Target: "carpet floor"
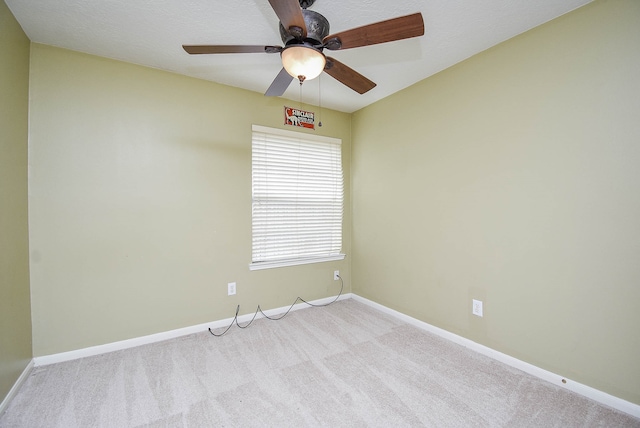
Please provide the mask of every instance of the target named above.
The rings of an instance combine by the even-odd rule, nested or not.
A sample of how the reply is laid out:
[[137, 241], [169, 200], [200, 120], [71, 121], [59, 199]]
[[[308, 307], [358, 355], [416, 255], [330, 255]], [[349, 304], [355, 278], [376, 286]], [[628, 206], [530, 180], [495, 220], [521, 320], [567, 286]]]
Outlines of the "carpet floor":
[[235, 327], [222, 337], [215, 337], [205, 332], [131, 349], [35, 368], [0, 418], [2, 427], [289, 427], [640, 427], [640, 420], [546, 382], [398, 320], [351, 299], [346, 299], [324, 308], [312, 308], [292, 312], [281, 321], [259, 320], [243, 331]]

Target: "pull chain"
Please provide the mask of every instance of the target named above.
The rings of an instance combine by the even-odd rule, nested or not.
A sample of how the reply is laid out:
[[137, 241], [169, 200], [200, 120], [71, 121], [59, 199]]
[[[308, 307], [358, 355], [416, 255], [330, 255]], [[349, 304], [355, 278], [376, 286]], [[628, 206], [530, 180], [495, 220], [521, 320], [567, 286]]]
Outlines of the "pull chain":
[[321, 119], [322, 111], [321, 91], [321, 76], [319, 76], [318, 79], [318, 90], [319, 110], [319, 121], [318, 126], [321, 127], [322, 127], [322, 123]]
[[302, 86], [305, 79], [305, 76], [302, 75], [298, 76], [298, 77], [300, 85], [299, 88], [299, 107], [301, 111], [302, 109]]

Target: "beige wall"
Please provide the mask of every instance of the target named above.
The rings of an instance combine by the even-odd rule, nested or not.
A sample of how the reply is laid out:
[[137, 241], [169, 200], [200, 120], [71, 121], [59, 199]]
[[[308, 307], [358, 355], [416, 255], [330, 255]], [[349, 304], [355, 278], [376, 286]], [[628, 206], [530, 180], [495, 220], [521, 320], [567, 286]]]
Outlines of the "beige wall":
[[28, 111], [29, 51], [30, 42], [4, 2], [0, 0], [0, 403], [7, 394], [32, 357], [30, 299], [29, 294], [27, 177]]
[[[240, 303], [240, 314], [253, 313], [259, 303], [263, 309], [290, 305], [298, 295], [310, 300], [338, 294], [339, 282], [333, 281], [333, 270], [340, 269], [350, 292], [350, 214], [346, 209], [344, 248], [348, 256], [344, 261], [250, 272], [251, 242], [251, 124], [283, 128], [283, 100], [186, 77], [75, 52], [34, 44], [31, 57], [30, 186], [31, 280], [32, 288], [34, 355], [43, 356], [232, 317]], [[322, 110], [323, 127], [315, 133], [342, 138], [347, 190], [350, 176], [350, 115]], [[237, 281], [237, 296], [227, 297], [227, 282]], [[345, 205], [351, 205], [348, 190]]]
[[[640, 405], [640, 393], [640, 161], [640, 2], [633, 0], [598, 1], [500, 45], [354, 114], [352, 179], [353, 205], [353, 292], [520, 359]], [[471, 298], [484, 300], [484, 318], [471, 316]]]

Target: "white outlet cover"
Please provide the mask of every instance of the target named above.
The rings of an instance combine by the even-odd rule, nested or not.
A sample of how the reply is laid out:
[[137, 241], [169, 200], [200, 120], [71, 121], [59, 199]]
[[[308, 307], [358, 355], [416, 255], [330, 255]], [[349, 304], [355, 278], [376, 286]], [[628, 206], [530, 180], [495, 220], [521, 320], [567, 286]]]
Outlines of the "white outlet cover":
[[478, 300], [472, 299], [472, 314], [481, 317], [483, 317], [483, 302]]
[[234, 282], [230, 282], [232, 283], [228, 283], [228, 295], [235, 295], [236, 293], [236, 283]]

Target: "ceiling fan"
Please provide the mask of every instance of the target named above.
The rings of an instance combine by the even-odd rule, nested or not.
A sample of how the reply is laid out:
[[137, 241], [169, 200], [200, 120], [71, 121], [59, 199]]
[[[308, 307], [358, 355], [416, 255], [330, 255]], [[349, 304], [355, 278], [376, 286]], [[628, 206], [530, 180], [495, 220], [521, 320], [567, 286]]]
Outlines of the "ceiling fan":
[[280, 21], [280, 33], [284, 46], [243, 45], [183, 45], [184, 50], [190, 54], [272, 53], [280, 53], [283, 67], [264, 95], [271, 96], [281, 96], [295, 77], [301, 82], [317, 77], [323, 71], [348, 87], [362, 95], [377, 85], [372, 81], [335, 59], [324, 55], [323, 50], [341, 50], [383, 43], [420, 36], [424, 35], [424, 24], [421, 12], [375, 23], [329, 35], [329, 23], [325, 17], [318, 13], [307, 9], [316, 0], [268, 0]]

